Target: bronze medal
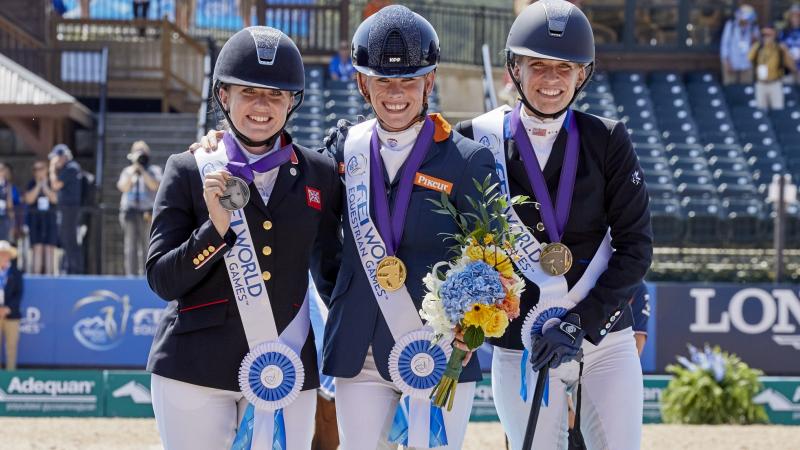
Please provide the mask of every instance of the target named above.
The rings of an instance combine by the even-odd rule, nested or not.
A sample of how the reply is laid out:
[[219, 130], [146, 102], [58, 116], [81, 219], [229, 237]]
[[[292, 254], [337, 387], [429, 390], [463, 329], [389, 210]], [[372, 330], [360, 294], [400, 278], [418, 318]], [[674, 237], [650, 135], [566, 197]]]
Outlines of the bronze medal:
[[381, 260], [378, 264], [376, 275], [377, 280], [380, 286], [387, 291], [391, 292], [399, 289], [404, 285], [407, 274], [406, 268], [403, 262], [398, 258], [394, 256], [387, 256]]
[[553, 276], [560, 276], [568, 272], [572, 265], [573, 258], [570, 249], [565, 245], [559, 242], [547, 244], [543, 247], [540, 257], [540, 265], [545, 272]]

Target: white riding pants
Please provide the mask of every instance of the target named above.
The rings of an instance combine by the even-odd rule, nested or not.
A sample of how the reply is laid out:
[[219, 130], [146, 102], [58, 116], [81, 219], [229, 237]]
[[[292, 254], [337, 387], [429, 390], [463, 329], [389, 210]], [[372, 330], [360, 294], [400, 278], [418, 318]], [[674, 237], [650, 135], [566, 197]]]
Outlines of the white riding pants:
[[[353, 378], [336, 378], [336, 409], [340, 440], [340, 450], [381, 450], [398, 449], [397, 445], [387, 441], [397, 406], [402, 395], [393, 383], [382, 378], [377, 369], [370, 348], [361, 372]], [[447, 450], [461, 449], [472, 407], [476, 382], [458, 383], [452, 411], [442, 408], [448, 441], [448, 445], [436, 449]]]
[[[609, 333], [597, 347], [585, 340], [582, 346], [584, 364], [582, 377], [580, 426], [588, 450], [636, 450], [640, 449], [643, 405], [643, 377], [632, 328]], [[538, 373], [532, 371], [530, 363], [526, 364], [528, 392], [527, 403], [520, 398], [521, 358], [523, 351], [494, 347], [492, 365], [492, 386], [495, 405], [502, 424], [509, 439], [512, 450], [521, 450]], [[579, 362], [571, 361], [549, 371], [549, 404], [540, 409], [533, 445], [534, 450], [566, 450], [568, 445], [567, 396], [577, 389], [579, 374]]]
[[[230, 450], [243, 415], [248, 405], [247, 401], [240, 392], [231, 391], [200, 386], [152, 374], [151, 379], [151, 391], [153, 407], [162, 444], [165, 450]], [[310, 450], [314, 430], [314, 422], [317, 398], [315, 389], [302, 391], [295, 401], [284, 409], [287, 450]]]

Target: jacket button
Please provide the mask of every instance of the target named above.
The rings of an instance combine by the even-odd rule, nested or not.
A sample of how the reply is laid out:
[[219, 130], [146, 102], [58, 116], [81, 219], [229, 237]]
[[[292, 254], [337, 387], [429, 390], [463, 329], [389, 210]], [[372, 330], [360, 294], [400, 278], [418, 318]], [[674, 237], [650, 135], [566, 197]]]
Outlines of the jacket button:
[[264, 246], [262, 249], [262, 253], [264, 256], [268, 256], [271, 255], [272, 251], [271, 247], [269, 246]]
[[271, 230], [273, 225], [272, 226], [272, 222], [268, 220], [267, 220], [263, 222], [263, 228], [266, 230]]
[[264, 271], [262, 274], [262, 279], [265, 281], [269, 281], [271, 278], [271, 273], [268, 271]]
[[199, 265], [200, 261], [198, 258], [194, 258], [192, 261], [194, 265]]
[[536, 224], [536, 229], [541, 232], [545, 230], [544, 224], [541, 222], [540, 222]]
[[211, 245], [208, 247], [208, 251], [213, 253], [216, 249], [213, 245]]
[[205, 256], [201, 254], [197, 256], [197, 258], [201, 263], [205, 258]]
[[605, 329], [601, 329], [603, 330], [600, 330], [599, 334], [602, 336], [605, 336], [603, 335], [607, 334], [607, 331]]
[[204, 249], [202, 253], [204, 257], [208, 257], [210, 254], [209, 250], [205, 249]]

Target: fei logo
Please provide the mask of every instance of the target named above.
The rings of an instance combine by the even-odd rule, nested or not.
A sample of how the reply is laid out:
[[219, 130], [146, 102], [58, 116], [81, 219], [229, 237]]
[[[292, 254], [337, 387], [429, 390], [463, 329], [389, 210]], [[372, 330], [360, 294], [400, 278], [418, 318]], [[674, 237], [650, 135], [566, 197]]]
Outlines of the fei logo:
[[106, 290], [98, 290], [77, 301], [73, 308], [73, 314], [80, 317], [73, 326], [73, 335], [84, 347], [97, 351], [105, 351], [117, 347], [121, 342], [125, 334], [131, 308], [129, 296], [119, 296], [113, 292]]

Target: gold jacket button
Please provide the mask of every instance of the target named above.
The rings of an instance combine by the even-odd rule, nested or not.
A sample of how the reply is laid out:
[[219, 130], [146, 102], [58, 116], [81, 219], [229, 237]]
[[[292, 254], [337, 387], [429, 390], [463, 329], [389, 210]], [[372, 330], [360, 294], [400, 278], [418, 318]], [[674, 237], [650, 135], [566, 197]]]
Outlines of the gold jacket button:
[[268, 271], [264, 271], [262, 274], [262, 279], [265, 281], [269, 281], [271, 278], [271, 273]]
[[192, 261], [194, 265], [199, 265], [200, 261], [198, 258], [194, 258]]
[[198, 260], [202, 262], [205, 258], [205, 256], [201, 254], [200, 253], [197, 257]]
[[272, 229], [272, 222], [268, 220], [267, 220], [263, 222], [263, 227], [265, 230], [269, 230]]
[[202, 253], [204, 257], [208, 257], [210, 254], [209, 250], [205, 249]]
[[264, 256], [268, 256], [271, 255], [272, 251], [271, 247], [269, 246], [264, 246], [262, 249], [262, 253]]
[[216, 249], [213, 245], [211, 245], [208, 247], [208, 251], [213, 253]]

